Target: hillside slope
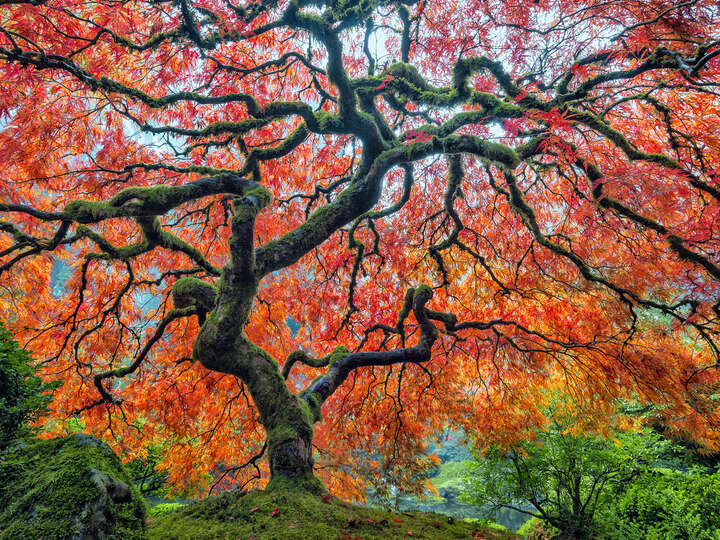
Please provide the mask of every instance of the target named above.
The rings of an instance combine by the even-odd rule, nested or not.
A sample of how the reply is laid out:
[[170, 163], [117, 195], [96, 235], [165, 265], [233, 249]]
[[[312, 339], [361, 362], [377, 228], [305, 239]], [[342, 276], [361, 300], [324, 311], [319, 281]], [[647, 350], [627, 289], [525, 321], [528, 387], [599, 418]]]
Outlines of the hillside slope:
[[455, 520], [446, 516], [416, 512], [395, 513], [373, 508], [355, 506], [327, 496], [323, 497], [293, 492], [275, 492], [254, 491], [244, 494], [226, 493], [165, 513], [157, 514], [148, 520], [148, 534], [151, 539], [162, 540], [256, 539], [349, 540], [389, 540], [403, 538], [443, 539], [512, 540], [521, 538], [499, 526]]

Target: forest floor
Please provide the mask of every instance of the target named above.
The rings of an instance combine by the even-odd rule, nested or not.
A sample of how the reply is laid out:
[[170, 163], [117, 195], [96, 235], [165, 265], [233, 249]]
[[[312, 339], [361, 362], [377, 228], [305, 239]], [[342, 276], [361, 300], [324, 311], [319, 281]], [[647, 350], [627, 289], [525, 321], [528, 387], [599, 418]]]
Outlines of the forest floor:
[[321, 540], [385, 540], [414, 538], [433, 539], [516, 540], [520, 537], [498, 525], [450, 518], [443, 515], [418, 512], [390, 512], [380, 509], [353, 505], [328, 496], [318, 496], [290, 491], [280, 492], [251, 491], [243, 494], [230, 492], [185, 506], [163, 505], [151, 512], [148, 521], [148, 536], [154, 540], [201, 540], [218, 539], [269, 540], [282, 539]]

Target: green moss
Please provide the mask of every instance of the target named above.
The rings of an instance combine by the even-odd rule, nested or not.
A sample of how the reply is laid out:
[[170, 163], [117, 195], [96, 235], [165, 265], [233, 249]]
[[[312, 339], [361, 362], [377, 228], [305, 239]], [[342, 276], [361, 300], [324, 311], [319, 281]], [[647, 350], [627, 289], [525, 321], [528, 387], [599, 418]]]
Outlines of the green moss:
[[432, 289], [428, 285], [422, 284], [414, 290], [414, 296], [415, 300], [422, 298], [428, 298], [426, 299], [432, 298], [433, 294]]
[[92, 223], [115, 216], [117, 211], [105, 202], [97, 202], [82, 200], [74, 200], [66, 206], [63, 213], [70, 219], [80, 223]]
[[271, 421], [275, 427], [269, 431], [267, 435], [268, 445], [271, 450], [275, 447], [293, 440], [298, 437], [304, 438], [308, 440], [312, 440], [314, 417], [314, 413], [306, 401], [302, 399], [294, 398], [297, 399], [297, 407], [293, 406], [278, 406]]
[[232, 206], [234, 217], [241, 222], [254, 220], [258, 213], [270, 203], [272, 199], [271, 193], [261, 186], [249, 190], [242, 198], [237, 198], [233, 200]]
[[313, 126], [315, 130], [322, 133], [335, 132], [341, 131], [342, 123], [339, 117], [335, 114], [322, 110], [314, 113], [316, 125]]
[[214, 307], [217, 294], [217, 288], [212, 284], [194, 277], [184, 277], [179, 279], [173, 284], [172, 291], [173, 302], [176, 308], [183, 308], [195, 304], [207, 311], [211, 311]]
[[285, 476], [276, 476], [272, 478], [265, 491], [276, 492], [286, 492], [293, 493], [298, 497], [304, 497], [308, 494], [318, 496], [326, 494], [327, 490], [320, 480], [312, 474], [308, 473], [300, 476], [291, 477]]
[[[160, 185], [151, 187], [132, 187], [124, 189], [107, 201], [74, 200], [65, 206], [63, 213], [68, 219], [84, 224], [95, 223], [104, 219], [123, 217], [143, 217], [159, 215], [188, 201], [220, 193], [232, 193], [238, 195], [244, 195], [248, 186], [246, 180], [218, 169], [199, 167], [187, 167], [180, 170], [184, 172], [216, 172], [218, 177], [205, 178], [177, 186]], [[147, 168], [162, 168], [158, 165]], [[224, 122], [212, 125], [224, 125]]]
[[297, 430], [289, 425], [283, 424], [268, 432], [268, 445], [271, 450], [275, 447], [294, 440], [298, 435]]
[[470, 539], [481, 536], [498, 540], [519, 540], [520, 536], [479, 523], [469, 523], [459, 519], [448, 522], [447, 516], [415, 512], [409, 513], [392, 513], [378, 509], [351, 505], [336, 499], [314, 495], [307, 490], [300, 492], [293, 489], [285, 489], [280, 481], [264, 491], [254, 491], [244, 494], [230, 492], [186, 506], [176, 512], [161, 515], [147, 525], [150, 538], [160, 540], [195, 540], [253, 538], [260, 540], [278, 539], [329, 540], [358, 537], [367, 540], [392, 540], [414, 538], [446, 540], [458, 538]]
[[343, 359], [343, 358], [349, 354], [349, 350], [344, 346], [337, 346], [329, 356], [329, 365], [331, 366], [337, 363]]
[[248, 191], [245, 195], [247, 198], [254, 197], [258, 201], [260, 208], [264, 208], [269, 205], [272, 199], [272, 195], [268, 190], [260, 186], [255, 188]]
[[300, 394], [310, 413], [311, 419], [313, 423], [322, 421], [322, 416], [321, 411], [322, 403], [319, 396], [314, 392]]
[[377, 6], [382, 4], [383, 2], [376, 0], [335, 0], [330, 3], [330, 10], [324, 15], [334, 21], [344, 21], [348, 19], [352, 19], [360, 21], [365, 20]]
[[146, 539], [144, 530], [145, 508], [143, 501], [117, 457], [107, 445], [87, 435], [75, 435], [68, 437], [36, 442], [3, 454], [0, 469], [0, 539], [41, 538], [48, 540], [72, 538], [94, 538], [100, 535], [109, 540]]
[[191, 295], [199, 289], [209, 288], [216, 292], [216, 287], [209, 283], [197, 278], [191, 277], [184, 277], [177, 280], [173, 286], [172, 291], [173, 295]]

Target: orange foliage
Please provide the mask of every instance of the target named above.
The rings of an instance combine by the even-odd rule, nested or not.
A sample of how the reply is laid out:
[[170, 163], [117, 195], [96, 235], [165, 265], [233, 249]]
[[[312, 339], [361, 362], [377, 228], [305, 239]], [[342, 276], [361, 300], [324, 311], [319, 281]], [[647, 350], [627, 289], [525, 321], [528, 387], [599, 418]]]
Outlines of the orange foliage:
[[[428, 439], [450, 424], [484, 441], [512, 442], [546, 420], [541, 411], [557, 389], [567, 392], [593, 429], [603, 429], [617, 399], [656, 403], [669, 426], [718, 449], [718, 333], [720, 329], [720, 97], [720, 17], [716, 1], [425, 0], [420, 2], [262, 2], [241, 8], [222, 0], [181, 0], [175, 3], [54, 0], [27, 2], [0, 1], [0, 316], [43, 364], [43, 375], [64, 380], [46, 428], [52, 433], [65, 431], [72, 414], [131, 458], [159, 446], [171, 482], [180, 488], [202, 489], [227, 467], [243, 465], [263, 447], [264, 431], [241, 379], [208, 370], [192, 359], [197, 317], [174, 320], [136, 371], [105, 384], [119, 403], [99, 403], [93, 376], [131, 363], [172, 307], [170, 291], [177, 278], [190, 274], [212, 283], [229, 257], [230, 195], [222, 194], [190, 200], [159, 216], [161, 226], [200, 254], [157, 246], [129, 257], [115, 256], [112, 249], [144, 242], [135, 218], [115, 218], [82, 225], [62, 211], [75, 199], [106, 201], [130, 186], [183, 185], [199, 178], [236, 171], [260, 181], [273, 195], [273, 203], [259, 214], [254, 230], [258, 248], [298, 228], [365, 173], [383, 154], [430, 145], [435, 149], [398, 161], [385, 173], [375, 211], [392, 208], [386, 215], [353, 216], [291, 264], [262, 278], [245, 333], [281, 363], [296, 349], [320, 358], [342, 344], [351, 351], [391, 350], [405, 345], [398, 333], [368, 328], [394, 328], [407, 288], [427, 284], [435, 290], [427, 308], [487, 325], [451, 331], [434, 319], [440, 333], [428, 362], [361, 367], [323, 404], [323, 421], [315, 426], [318, 474], [333, 493], [362, 498], [371, 454], [399, 469], [412, 470]], [[294, 112], [261, 116], [277, 102], [305, 103], [317, 119], [340, 118], [347, 91], [327, 70], [338, 58], [321, 36], [285, 17], [295, 6], [308, 13], [323, 12], [343, 44], [340, 58], [362, 118], [385, 118], [385, 140], [371, 142], [354, 124], [314, 130], [246, 171], [250, 157], [306, 128], [307, 118]], [[518, 159], [510, 166], [457, 144], [465, 140], [499, 142]], [[472, 69], [464, 89], [453, 88], [459, 60], [483, 57], [500, 63]], [[326, 369], [297, 364], [287, 382], [297, 392]], [[448, 194], [450, 176], [444, 154], [461, 153], [462, 185]], [[407, 346], [414, 344], [420, 331], [412, 314], [406, 324]], [[405, 58], [426, 87], [393, 62]], [[247, 466], [232, 480], [242, 485], [256, 473]], [[239, 94], [253, 96], [260, 110], [252, 111]], [[414, 161], [411, 186], [404, 171]], [[409, 42], [403, 45], [403, 18]]]

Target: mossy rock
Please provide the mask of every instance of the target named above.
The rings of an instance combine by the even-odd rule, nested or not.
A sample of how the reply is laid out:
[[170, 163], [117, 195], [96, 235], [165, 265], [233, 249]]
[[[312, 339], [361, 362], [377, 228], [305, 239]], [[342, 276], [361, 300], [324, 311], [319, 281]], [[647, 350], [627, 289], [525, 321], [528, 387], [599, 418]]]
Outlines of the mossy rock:
[[259, 540], [293, 539], [302, 540], [329, 540], [340, 539], [385, 540], [415, 538], [448, 540], [481, 538], [496, 540], [519, 540], [520, 537], [500, 527], [482, 523], [471, 523], [441, 515], [417, 512], [405, 513], [388, 512], [380, 509], [352, 505], [326, 495], [314, 495], [307, 492], [287, 490], [253, 491], [244, 494], [229, 492], [182, 507], [176, 511], [159, 513], [148, 521], [148, 534], [151, 539], [164, 540], [254, 539]]
[[145, 539], [145, 504], [114, 452], [104, 443], [87, 435], [75, 435], [67, 437], [26, 443], [0, 454], [0, 539], [90, 540], [99, 539], [134, 540]]

